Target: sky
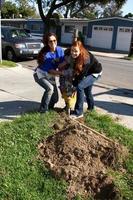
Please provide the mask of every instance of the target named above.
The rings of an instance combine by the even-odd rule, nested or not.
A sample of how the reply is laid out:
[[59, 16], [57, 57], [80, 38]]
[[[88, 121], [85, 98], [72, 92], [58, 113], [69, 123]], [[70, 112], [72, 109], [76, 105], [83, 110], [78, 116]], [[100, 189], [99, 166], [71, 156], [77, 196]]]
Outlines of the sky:
[[129, 13], [133, 13], [133, 0], [127, 0], [127, 1], [124, 5], [121, 10], [123, 11], [123, 16], [124, 16]]

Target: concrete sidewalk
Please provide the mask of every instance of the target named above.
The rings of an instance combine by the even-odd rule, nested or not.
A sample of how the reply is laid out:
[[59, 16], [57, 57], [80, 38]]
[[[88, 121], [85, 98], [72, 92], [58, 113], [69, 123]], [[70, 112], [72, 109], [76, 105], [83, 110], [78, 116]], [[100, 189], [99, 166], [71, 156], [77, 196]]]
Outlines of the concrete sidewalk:
[[117, 53], [105, 52], [89, 51], [96, 56], [108, 57], [113, 58], [117, 58], [122, 59], [129, 56], [127, 55], [129, 54], [124, 53], [126, 54], [122, 53], [124, 54], [120, 53]]
[[[33, 71], [22, 67], [18, 67], [14, 68], [0, 68], [0, 121], [7, 120], [11, 120], [15, 118], [25, 112], [34, 110], [38, 109], [41, 97], [42, 97], [43, 89], [34, 82], [33, 75]], [[110, 88], [100, 84], [97, 82], [95, 86], [93, 91], [96, 105], [96, 109], [102, 113], [107, 113], [113, 116], [118, 122], [127, 127], [133, 129], [133, 96], [128, 90], [124, 92], [117, 89], [119, 88]], [[61, 98], [56, 106], [60, 107], [64, 107], [64, 102]], [[86, 109], [86, 104], [85, 107]]]

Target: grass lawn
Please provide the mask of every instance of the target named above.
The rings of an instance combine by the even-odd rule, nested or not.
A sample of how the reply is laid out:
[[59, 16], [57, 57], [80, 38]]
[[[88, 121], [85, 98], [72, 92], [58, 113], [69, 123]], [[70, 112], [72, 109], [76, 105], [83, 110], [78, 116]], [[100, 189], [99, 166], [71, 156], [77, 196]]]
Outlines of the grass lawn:
[[[37, 145], [41, 139], [45, 138], [53, 133], [52, 125], [54, 124], [55, 120], [58, 120], [58, 114], [54, 112], [50, 112], [46, 114], [33, 113], [25, 115], [11, 122], [4, 122], [0, 123], [0, 157], [1, 155], [0, 164], [0, 199], [3, 200], [66, 200], [66, 193], [67, 185], [61, 180], [55, 179], [52, 175], [37, 158], [38, 154]], [[107, 136], [117, 140], [128, 148], [130, 152], [130, 157], [125, 162], [126, 173], [120, 173], [119, 170], [115, 172], [110, 171], [115, 180], [116, 185], [118, 186], [121, 192], [122, 199], [133, 199], [133, 193], [132, 189], [133, 179], [131, 175], [133, 171], [133, 131], [130, 130], [114, 123], [111, 118], [105, 115], [99, 115], [95, 112], [91, 112], [93, 113], [86, 114], [85, 118], [88, 125], [98, 131], [107, 134]], [[78, 196], [77, 199], [81, 199]]]
[[106, 134], [106, 136], [114, 140], [114, 139], [121, 144], [125, 146], [126, 146], [129, 151], [129, 157], [126, 161], [125, 159], [124, 168], [126, 169], [126, 173], [120, 172], [119, 173], [119, 168], [114, 172], [110, 171], [109, 173], [114, 177], [115, 183], [119, 189], [121, 194], [122, 199], [129, 199], [129, 200], [133, 199], [133, 189], [132, 191], [133, 185], [133, 131], [117, 123], [115, 123], [113, 119], [108, 115], [101, 115], [97, 113], [94, 110], [94, 112], [87, 114], [86, 115], [86, 124], [92, 128], [102, 133]]
[[1, 177], [0, 184], [0, 199], [5, 200], [43, 200], [41, 199], [48, 200], [62, 200], [66, 199], [65, 196], [65, 186], [63, 182], [58, 181], [54, 179], [47, 169], [43, 167], [42, 163], [37, 159], [38, 152], [37, 151], [37, 145], [40, 140], [41, 139], [48, 136], [48, 135], [52, 134], [52, 129], [50, 128], [55, 118], [54, 113], [50, 113], [44, 117], [44, 115], [36, 114], [32, 114], [26, 115], [12, 122], [2, 123], [0, 125], [0, 153], [1, 157], [0, 164], [0, 173]]
[[0, 68], [3, 67], [16, 67], [16, 63], [11, 61], [3, 60], [2, 59], [2, 64], [0, 61]]
[[128, 60], [133, 60], [133, 55], [129, 56], [125, 56], [125, 59]]

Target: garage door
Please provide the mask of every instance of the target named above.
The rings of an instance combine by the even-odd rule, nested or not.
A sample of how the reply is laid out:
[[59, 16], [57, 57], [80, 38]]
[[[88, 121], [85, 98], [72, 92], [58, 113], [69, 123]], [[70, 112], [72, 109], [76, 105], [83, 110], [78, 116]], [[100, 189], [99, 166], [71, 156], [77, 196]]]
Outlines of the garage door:
[[97, 47], [102, 48], [111, 49], [112, 41], [113, 31], [113, 27], [109, 26], [93, 26], [92, 35], [92, 47]]
[[117, 36], [116, 46], [116, 50], [127, 51], [129, 51], [131, 39], [132, 32], [132, 28], [130, 27], [118, 27]]

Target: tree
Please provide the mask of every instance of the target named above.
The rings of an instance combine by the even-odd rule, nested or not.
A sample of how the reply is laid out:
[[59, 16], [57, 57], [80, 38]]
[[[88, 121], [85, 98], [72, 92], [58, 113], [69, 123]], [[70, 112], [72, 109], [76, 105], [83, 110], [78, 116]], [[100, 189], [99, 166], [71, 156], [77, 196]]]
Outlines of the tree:
[[18, 16], [18, 10], [15, 3], [12, 3], [8, 1], [4, 3], [1, 10], [1, 14], [2, 18], [13, 18]]
[[[37, 0], [38, 7], [40, 15], [42, 19], [47, 27], [47, 31], [49, 30], [50, 24], [52, 24], [52, 22], [50, 22], [50, 20], [52, 17], [54, 12], [58, 11], [56, 10], [61, 10], [63, 14], [64, 11], [64, 16], [66, 17], [70, 15], [71, 16], [75, 16], [70, 14], [73, 12], [78, 13], [82, 11], [86, 8], [86, 9], [88, 8], [89, 9], [91, 5], [97, 5], [95, 4], [104, 5], [109, 4], [110, 0]], [[117, 6], [117, 8], [119, 8], [127, 1], [125, 0], [114, 0]]]
[[123, 17], [125, 18], [133, 18], [133, 13], [128, 13], [128, 14]]
[[[95, 5], [97, 4], [102, 5], [106, 5], [111, 2], [109, 1], [111, 0], [37, 0], [38, 7], [40, 15], [43, 21], [47, 20], [45, 19], [50, 19], [52, 17], [53, 13], [59, 9], [63, 9], [61, 10], [65, 12], [64, 13], [78, 12], [86, 8], [88, 8], [89, 9], [91, 5]], [[112, 0], [112, 2], [115, 2], [118, 9], [127, 1], [125, 0]], [[66, 17], [66, 14], [65, 15]]]
[[101, 12], [101, 16], [104, 17], [109, 17], [118, 16], [122, 16], [122, 11], [120, 10], [122, 6], [123, 5], [119, 6], [119, 9], [116, 2], [112, 1], [108, 4], [108, 5], [103, 7], [103, 12]]
[[16, 0], [16, 2], [18, 6], [19, 10], [19, 15], [20, 13], [23, 18], [26, 17], [31, 17], [35, 15], [35, 8], [34, 7], [29, 5], [30, 1], [26, 0]]
[[30, 5], [29, 4], [29, 0], [16, 0], [15, 3], [13, 3], [10, 1], [5, 2], [2, 7], [2, 8], [1, 12], [2, 11], [1, 15], [2, 13], [2, 18], [13, 18], [20, 17], [20, 14], [23, 18], [26, 17], [31, 17], [36, 15], [36, 12], [34, 7]]
[[78, 8], [81, 6], [77, 5], [75, 8], [75, 5], [71, 6], [73, 5], [69, 5], [67, 8], [66, 12], [64, 16], [67, 18], [69, 13], [69, 17], [72, 18], [74, 17], [79, 18], [83, 18], [94, 19], [98, 17], [98, 7], [97, 9], [95, 4], [91, 4], [90, 6], [89, 4], [87, 8], [86, 6], [83, 8]]

